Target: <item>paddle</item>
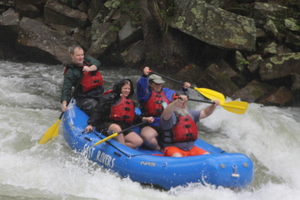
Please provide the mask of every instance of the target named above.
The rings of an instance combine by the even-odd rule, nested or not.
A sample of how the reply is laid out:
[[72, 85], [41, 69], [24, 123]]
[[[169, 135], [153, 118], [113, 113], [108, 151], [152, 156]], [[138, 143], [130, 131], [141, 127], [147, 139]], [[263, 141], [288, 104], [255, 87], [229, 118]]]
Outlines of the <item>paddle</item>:
[[[225, 110], [238, 114], [242, 114], [246, 111], [248, 107], [248, 103], [247, 102], [239, 101], [233, 101], [229, 102], [220, 102], [220, 106], [222, 106]], [[202, 102], [206, 103], [215, 104], [215, 102], [211, 101], [202, 100], [194, 99], [189, 98], [188, 100], [191, 101]]]
[[[213, 100], [219, 100], [221, 102], [225, 102], [225, 96], [223, 94], [216, 91], [215, 91], [205, 88], [190, 87], [193, 89], [197, 91], [207, 98]], [[181, 82], [171, 78], [158, 73], [150, 70], [150, 72], [158, 75], [162, 77], [172, 81], [179, 84], [183, 85], [185, 84]]]
[[140, 126], [144, 124], [149, 123], [148, 121], [144, 121], [135, 125], [122, 130], [122, 131], [115, 133], [114, 133], [111, 135], [95, 143], [93, 146], [96, 146], [110, 139], [115, 137], [119, 134], [134, 128]]
[[[47, 142], [52, 138], [57, 136], [59, 131], [59, 124], [64, 113], [65, 112], [62, 112], [59, 118], [45, 133], [39, 142], [39, 144], [43, 144]], [[67, 106], [69, 105], [70, 101], [73, 97], [75, 92], [79, 85], [82, 79], [84, 74], [82, 74], [79, 81], [76, 86], [74, 90], [72, 92], [70, 96], [70, 100], [67, 102]]]

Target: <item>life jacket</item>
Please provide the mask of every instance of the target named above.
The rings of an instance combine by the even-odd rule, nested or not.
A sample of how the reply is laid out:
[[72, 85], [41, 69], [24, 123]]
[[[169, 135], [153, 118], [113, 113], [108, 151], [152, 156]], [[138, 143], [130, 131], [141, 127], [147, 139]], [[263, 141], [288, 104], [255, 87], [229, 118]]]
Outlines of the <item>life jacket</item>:
[[[82, 85], [83, 91], [84, 92], [86, 92], [90, 90], [99, 86], [102, 86], [104, 82], [103, 80], [102, 73], [101, 75], [100, 71], [93, 71], [89, 72], [83, 72], [83, 76], [80, 83]], [[64, 69], [64, 75], [70, 67], [68, 64]], [[85, 61], [85, 65], [90, 66], [90, 63], [86, 62]]]
[[177, 116], [177, 121], [176, 125], [172, 128], [173, 137], [173, 141], [175, 142], [179, 142], [190, 141], [190, 140], [194, 141], [197, 139], [198, 133], [198, 129], [196, 124], [193, 120], [189, 115], [185, 116]]
[[108, 90], [103, 93], [103, 95], [111, 93], [113, 90], [111, 89], [112, 90]]
[[110, 120], [119, 121], [124, 121], [129, 124], [132, 124], [134, 120], [135, 114], [135, 108], [132, 99], [128, 99], [124, 96], [122, 94], [120, 101], [116, 104], [111, 107], [111, 109]]
[[152, 91], [151, 94], [150, 98], [147, 101], [144, 106], [145, 110], [146, 117], [147, 116], [160, 116], [164, 109], [163, 103], [170, 104], [170, 102], [166, 96], [163, 91], [162, 91], [158, 93]]
[[96, 87], [101, 86], [102, 86], [104, 82], [101, 74], [100, 71], [91, 71], [89, 72], [85, 72], [81, 81], [81, 85], [83, 86], [83, 91], [86, 92]]

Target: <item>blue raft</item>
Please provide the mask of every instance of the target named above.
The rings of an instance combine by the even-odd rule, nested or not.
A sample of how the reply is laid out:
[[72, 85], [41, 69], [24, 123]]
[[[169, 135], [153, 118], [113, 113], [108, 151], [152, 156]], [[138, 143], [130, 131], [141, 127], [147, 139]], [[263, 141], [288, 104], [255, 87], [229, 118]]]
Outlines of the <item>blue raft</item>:
[[149, 184], [161, 187], [168, 190], [177, 186], [185, 186], [191, 183], [199, 183], [213, 185], [216, 187], [243, 188], [250, 184], [253, 178], [254, 172], [253, 162], [245, 155], [238, 153], [228, 153], [202, 140], [198, 139], [194, 144], [211, 153], [206, 155], [177, 158], [162, 156], [161, 152], [140, 148], [136, 150], [129, 148], [111, 139], [96, 146], [92, 145], [106, 137], [97, 132], [84, 133], [84, 130], [87, 125], [88, 116], [75, 105], [70, 105], [68, 110], [64, 114], [63, 121], [63, 131], [65, 140], [72, 149], [82, 153], [82, 152], [91, 160], [103, 167], [111, 170], [122, 177], [128, 177], [133, 181], [145, 184]]

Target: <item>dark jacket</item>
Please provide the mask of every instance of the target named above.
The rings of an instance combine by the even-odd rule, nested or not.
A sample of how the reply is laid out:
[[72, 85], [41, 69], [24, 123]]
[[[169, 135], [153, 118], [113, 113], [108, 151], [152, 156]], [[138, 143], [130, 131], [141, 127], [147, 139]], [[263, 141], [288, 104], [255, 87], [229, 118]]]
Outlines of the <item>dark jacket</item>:
[[[100, 97], [100, 99], [98, 103], [90, 117], [88, 121], [88, 125], [96, 126], [97, 128], [96, 127], [97, 130], [103, 125], [110, 122], [118, 124], [123, 128], [127, 128], [131, 126], [132, 125], [125, 123], [127, 122], [114, 121], [110, 120], [109, 115], [110, 117], [111, 111], [111, 107], [117, 103], [120, 99], [120, 94], [114, 91], [111, 92]], [[138, 115], [135, 115], [133, 124], [136, 124], [142, 122], [142, 116]]]
[[[83, 89], [81, 84], [78, 85], [81, 79], [83, 73], [82, 70], [82, 66], [80, 66], [73, 64], [69, 64], [66, 66], [67, 70], [64, 76], [64, 81], [62, 89], [61, 98], [61, 102], [64, 101], [69, 101], [70, 99], [71, 93], [72, 91], [72, 87], [77, 87], [76, 91], [74, 91], [74, 98], [79, 97], [84, 97], [99, 98], [103, 92], [103, 90], [102, 86], [94, 88], [91, 90], [83, 93]], [[85, 57], [84, 64], [93, 65], [97, 66], [97, 70], [100, 70], [101, 62], [91, 57]]]

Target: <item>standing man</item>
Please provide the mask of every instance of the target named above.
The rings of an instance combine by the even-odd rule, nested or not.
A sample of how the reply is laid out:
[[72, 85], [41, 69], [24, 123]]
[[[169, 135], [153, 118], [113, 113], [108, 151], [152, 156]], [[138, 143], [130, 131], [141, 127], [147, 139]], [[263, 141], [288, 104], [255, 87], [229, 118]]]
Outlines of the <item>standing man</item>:
[[[91, 57], [85, 57], [83, 48], [77, 45], [70, 47], [69, 51], [72, 61], [72, 63], [66, 65], [64, 75], [64, 80], [61, 97], [62, 111], [66, 112], [68, 103], [73, 96], [76, 100], [76, 103], [82, 111], [83, 110], [86, 114], [90, 115], [93, 109], [96, 105], [100, 97], [104, 91], [103, 84], [103, 80], [102, 76], [100, 72], [100, 68], [101, 62]], [[71, 90], [74, 86], [74, 91]]]
[[[140, 79], [137, 84], [137, 96], [141, 111], [142, 111], [142, 115], [147, 117], [152, 116], [154, 117], [154, 121], [148, 126], [143, 127], [141, 131], [141, 136], [143, 139], [145, 145], [149, 148], [157, 150], [161, 150], [161, 146], [159, 144], [159, 137], [163, 132], [160, 121], [160, 116], [166, 106], [172, 101], [172, 97], [176, 92], [168, 88], [164, 88], [163, 85], [166, 82], [160, 76], [153, 74], [148, 77], [150, 70], [149, 66], [143, 69], [143, 75]], [[188, 88], [191, 86], [189, 82], [185, 82], [182, 89], [185, 93], [188, 92]]]
[[186, 95], [174, 95], [173, 101], [166, 107], [161, 115], [161, 120], [162, 128], [164, 131], [162, 137], [162, 143], [164, 150], [164, 156], [174, 157], [178, 157], [193, 156], [197, 155], [210, 154], [202, 149], [194, 146], [194, 142], [198, 137], [198, 129], [196, 123], [202, 119], [207, 117], [211, 115], [215, 110], [216, 106], [220, 104], [219, 101], [214, 101], [215, 103], [200, 111], [194, 110], [187, 110], [186, 105], [188, 98]]

